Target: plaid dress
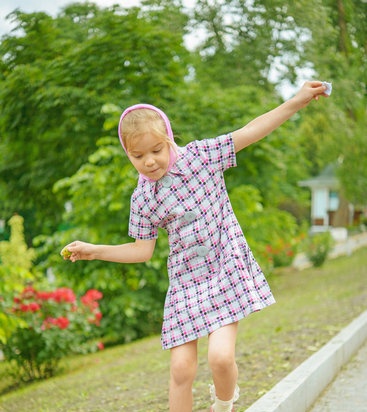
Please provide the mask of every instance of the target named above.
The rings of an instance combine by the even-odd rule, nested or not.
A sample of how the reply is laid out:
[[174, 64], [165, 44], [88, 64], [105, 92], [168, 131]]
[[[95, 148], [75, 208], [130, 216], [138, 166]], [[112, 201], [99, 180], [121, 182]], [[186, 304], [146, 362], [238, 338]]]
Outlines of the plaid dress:
[[232, 323], [275, 302], [268, 284], [246, 241], [238, 222], [233, 212], [226, 189], [223, 173], [227, 168], [236, 166], [235, 152], [231, 134], [227, 134], [216, 138], [193, 142], [179, 149], [178, 159], [166, 175], [156, 182], [140, 180], [132, 196], [129, 232], [130, 237], [146, 240], [158, 237], [158, 227], [164, 228], [168, 233], [170, 249], [168, 260], [169, 288], [166, 297], [161, 339], [163, 348], [168, 349], [185, 343], [206, 335], [221, 327]]

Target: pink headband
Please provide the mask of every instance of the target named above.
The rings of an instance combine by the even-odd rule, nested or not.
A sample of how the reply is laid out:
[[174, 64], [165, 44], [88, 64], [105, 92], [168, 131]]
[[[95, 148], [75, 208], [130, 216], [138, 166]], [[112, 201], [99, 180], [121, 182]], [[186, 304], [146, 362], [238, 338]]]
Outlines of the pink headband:
[[[148, 104], [136, 104], [125, 109], [120, 118], [118, 129], [118, 133], [121, 144], [127, 155], [128, 155], [127, 151], [122, 139], [121, 130], [120, 132], [122, 122], [126, 115], [131, 112], [138, 109], [149, 109], [154, 111], [159, 114], [165, 123], [167, 135], [174, 144], [176, 149], [176, 144], [175, 144], [172, 130], [169, 119], [163, 111], [156, 107], [152, 105]], [[170, 160], [167, 172], [172, 166], [175, 162], [177, 158], [176, 150], [171, 148], [170, 153]], [[152, 181], [151, 179], [141, 174], [140, 173], [140, 177], [146, 180]]]

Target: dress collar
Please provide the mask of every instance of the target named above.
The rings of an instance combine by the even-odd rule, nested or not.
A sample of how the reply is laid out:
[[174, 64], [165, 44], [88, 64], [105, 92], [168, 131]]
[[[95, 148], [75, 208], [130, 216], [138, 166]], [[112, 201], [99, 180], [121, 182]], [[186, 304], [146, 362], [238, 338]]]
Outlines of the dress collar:
[[178, 148], [177, 159], [168, 172], [160, 179], [156, 181], [146, 180], [148, 179], [143, 179], [139, 176], [138, 187], [140, 186], [145, 196], [150, 199], [153, 199], [156, 194], [158, 189], [163, 186], [163, 181], [166, 176], [184, 176], [187, 172], [187, 168], [184, 167], [184, 163], [182, 155], [182, 148]]

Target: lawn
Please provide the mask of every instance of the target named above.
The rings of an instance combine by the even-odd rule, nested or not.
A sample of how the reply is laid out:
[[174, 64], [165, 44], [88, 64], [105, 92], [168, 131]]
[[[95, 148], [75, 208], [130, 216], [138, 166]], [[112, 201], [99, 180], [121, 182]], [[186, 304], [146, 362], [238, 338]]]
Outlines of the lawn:
[[[362, 248], [349, 257], [342, 257], [328, 261], [323, 268], [311, 268], [301, 271], [286, 268], [269, 279], [278, 304], [252, 315], [240, 323], [237, 349], [241, 397], [237, 405], [237, 411], [243, 411], [280, 380], [332, 338], [337, 333], [367, 308], [367, 257], [366, 248]], [[6, 375], [4, 364], [0, 364], [0, 412], [110, 412], [117, 411], [152, 412], [167, 411], [169, 352], [160, 350], [159, 337], [152, 337], [134, 343], [109, 349], [90, 355], [69, 358], [63, 364], [63, 370], [54, 378], [20, 387], [13, 387], [11, 377]], [[210, 404], [208, 390], [210, 378], [206, 360], [206, 339], [202, 339], [199, 344], [200, 351], [199, 370], [194, 387], [194, 412], [208, 411]]]

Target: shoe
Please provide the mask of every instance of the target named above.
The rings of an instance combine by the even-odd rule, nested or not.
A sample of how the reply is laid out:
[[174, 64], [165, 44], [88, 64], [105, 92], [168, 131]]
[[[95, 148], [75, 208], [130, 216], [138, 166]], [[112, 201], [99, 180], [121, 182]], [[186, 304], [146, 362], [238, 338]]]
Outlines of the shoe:
[[[214, 409], [213, 405], [212, 407], [211, 405], [210, 412], [215, 412]], [[234, 408], [232, 408], [232, 412], [234, 412]]]

